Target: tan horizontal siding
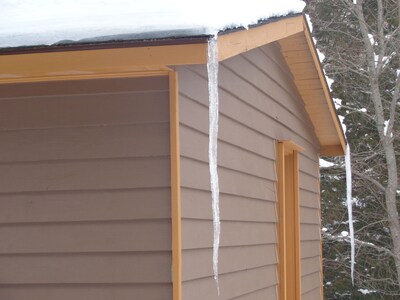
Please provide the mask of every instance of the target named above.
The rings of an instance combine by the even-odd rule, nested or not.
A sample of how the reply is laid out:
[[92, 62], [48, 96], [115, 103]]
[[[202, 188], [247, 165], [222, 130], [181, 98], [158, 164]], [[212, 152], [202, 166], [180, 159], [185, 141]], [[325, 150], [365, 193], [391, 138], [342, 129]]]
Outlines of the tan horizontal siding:
[[320, 240], [320, 227], [318, 224], [314, 224], [302, 223], [300, 231], [302, 232], [300, 234], [302, 242], [303, 241], [311, 241]]
[[[235, 145], [220, 141], [218, 145], [219, 152], [225, 154], [220, 156], [218, 162], [220, 167], [224, 167], [260, 177], [271, 179], [275, 179], [270, 174], [269, 170], [274, 167], [274, 160], [262, 157], [254, 153], [247, 151]], [[185, 157], [190, 157], [208, 163], [208, 150], [202, 146], [208, 144], [208, 135], [190, 129], [183, 126], [181, 128], [181, 139], [185, 141], [182, 145], [181, 155]]]
[[216, 286], [214, 279], [210, 277], [184, 282], [182, 288], [183, 299], [200, 300], [204, 300], [233, 299], [240, 296], [245, 295], [252, 291], [257, 291], [265, 287], [272, 286], [278, 281], [275, 275], [275, 266], [267, 266], [254, 269], [250, 269], [240, 272], [235, 272], [221, 275], [219, 278], [220, 286], [220, 296], [217, 295]]
[[321, 271], [320, 270], [319, 262], [320, 258], [318, 255], [318, 257], [314, 257], [308, 258], [302, 260], [302, 277]]
[[[228, 60], [220, 64], [219, 72], [224, 74], [224, 76], [220, 76], [219, 83], [222, 93], [227, 92], [233, 97], [239, 100], [246, 101], [249, 108], [254, 107], [259, 109], [260, 113], [273, 115], [279, 111], [283, 112], [282, 107], [287, 106], [292, 106], [291, 101], [297, 99], [288, 99], [288, 93], [265, 73], [251, 63], [250, 63], [242, 56], [238, 56], [233, 59]], [[266, 111], [265, 108], [269, 104], [262, 100], [266, 98], [272, 101], [277, 101], [274, 99], [282, 99], [283, 103], [277, 106], [272, 107], [270, 106], [271, 111]], [[190, 69], [198, 75], [206, 79], [206, 70], [201, 66], [194, 66]], [[203, 90], [195, 91], [197, 95], [207, 94]], [[206, 104], [207, 98], [199, 97], [197, 98], [205, 102]], [[227, 97], [231, 99], [228, 95], [221, 94], [221, 99]], [[189, 74], [185, 74], [189, 79]], [[228, 109], [227, 105], [224, 109]]]
[[125, 300], [139, 299], [144, 300], [165, 300], [167, 295], [172, 295], [172, 286], [169, 284], [114, 284], [110, 285], [100, 284], [57, 284], [51, 285], [47, 284], [41, 285], [0, 285], [0, 294], [3, 299], [18, 299], [41, 300], [45, 299], [64, 300], [108, 300], [112, 299]]
[[253, 300], [257, 299], [262, 300], [268, 299], [269, 300], [277, 300], [278, 298], [276, 286], [270, 286], [272, 287], [263, 288], [259, 290], [249, 292], [249, 293], [244, 295], [232, 298], [230, 299], [235, 300]]
[[0, 155], [0, 238], [3, 242], [0, 246], [0, 299], [116, 299], [172, 299], [171, 270], [171, 209], [168, 77], [163, 77], [118, 79], [7, 85], [0, 87]]
[[[234, 60], [229, 60], [223, 63], [219, 70], [225, 74], [220, 79], [219, 83], [222, 89], [247, 102], [251, 106], [258, 109], [262, 112], [270, 117], [274, 118], [278, 117], [275, 122], [280, 123], [290, 131], [305, 134], [310, 137], [309, 132], [310, 124], [303, 118], [304, 110], [304, 106], [301, 102], [292, 86], [282, 87], [283, 83], [278, 81], [275, 74], [272, 70], [268, 69], [261, 70], [259, 64], [267, 61], [262, 57], [252, 62], [253, 57], [248, 55], [237, 56]], [[265, 100], [267, 98], [276, 105], [270, 105]], [[258, 51], [251, 51], [254, 53]]]
[[[260, 199], [273, 199], [275, 194], [274, 189], [274, 183], [270, 180], [228, 169], [220, 167], [218, 171], [220, 176], [220, 189], [221, 193], [225, 193], [238, 195]], [[209, 167], [207, 163], [181, 157], [181, 177], [182, 175], [181, 183], [182, 187], [185, 187], [204, 190], [210, 190], [210, 182], [204, 179], [209, 178]], [[245, 180], [248, 184], [236, 184]], [[253, 180], [246, 180], [249, 176]]]
[[323, 298], [320, 285], [318, 286], [313, 289], [302, 294], [302, 299], [305, 300], [310, 300], [321, 299]]
[[299, 185], [300, 189], [302, 189], [313, 192], [317, 194], [319, 193], [319, 182], [318, 177], [314, 176], [316, 175], [311, 175], [300, 171], [299, 181]]
[[46, 222], [69, 222], [110, 220], [135, 220], [156, 219], [166, 219], [170, 217], [170, 201], [165, 201], [170, 195], [170, 188], [161, 188], [159, 189], [150, 188], [146, 189], [142, 189], [79, 191], [67, 191], [24, 193], [10, 194], [0, 195], [0, 223], [23, 223]]
[[301, 255], [302, 259], [307, 258], [319, 256], [321, 255], [321, 242], [320, 240], [316, 240], [314, 241], [301, 241]]
[[[305, 133], [308, 131], [308, 124], [299, 116], [294, 115], [296, 111], [301, 112], [300, 103], [295, 97], [293, 97], [274, 80], [273, 80], [252, 63], [248, 63], [243, 57], [238, 57], [235, 64], [225, 63], [221, 69], [225, 71], [230, 76], [224, 76], [224, 80], [220, 83], [225, 89], [231, 91], [241, 99], [248, 101], [249, 104], [259, 109], [270, 117], [275, 117], [277, 122], [282, 122], [281, 126], [287, 127], [288, 132]], [[275, 105], [268, 105], [268, 103], [262, 100], [268, 97]], [[247, 94], [245, 90], [251, 90], [254, 94]], [[289, 106], [291, 110], [286, 109]], [[242, 67], [246, 64], [246, 68]], [[277, 101], [279, 98], [281, 102]]]
[[[225, 247], [220, 247], [219, 274], [221, 275], [238, 271], [272, 265], [276, 264], [276, 256], [266, 256], [263, 254], [276, 251], [275, 245], [255, 245], [253, 246]], [[183, 267], [183, 281], [187, 281], [199, 278], [209, 277], [213, 276], [212, 254], [213, 248], [207, 248], [205, 249], [196, 249], [184, 251], [183, 256], [183, 260], [186, 262]], [[260, 257], [263, 259], [258, 259]]]
[[113, 158], [135, 157], [158, 156], [169, 154], [169, 123], [156, 123], [154, 124], [138, 124], [114, 126], [98, 126], [63, 128], [33, 129], [14, 131], [0, 131], [0, 137], [2, 144], [0, 148], [0, 163], [9, 162], [28, 162], [58, 160], [90, 159]]
[[[274, 143], [272, 138], [264, 135], [250, 127], [244, 126], [236, 120], [228, 118], [221, 113], [219, 119], [221, 124], [225, 124], [225, 126], [220, 126], [218, 139], [225, 142], [230, 143], [244, 149], [264, 157], [274, 159]], [[208, 108], [205, 106], [196, 102], [191, 99], [181, 95], [180, 99], [181, 123], [185, 126], [195, 129], [208, 135]], [[180, 142], [185, 143], [183, 139]]]
[[319, 210], [320, 206], [320, 200], [319, 193], [317, 193], [301, 189], [300, 192], [300, 205], [301, 207], [305, 207], [314, 208]]
[[[276, 222], [276, 215], [274, 199], [270, 201], [245, 197], [230, 194], [220, 193], [220, 200], [221, 220], [234, 221], [245, 221], [268, 222]], [[195, 219], [212, 220], [212, 212], [210, 202], [210, 192], [208, 191], [182, 188], [182, 218]]]
[[273, 69], [276, 65], [278, 67], [277, 72], [281, 72], [289, 81], [289, 85], [293, 85], [293, 81], [294, 77], [290, 70], [289, 69], [286, 64], [282, 64], [282, 57], [281, 48], [280, 46], [276, 47], [271, 47], [267, 45], [258, 49], [265, 55], [265, 60], [269, 60], [272, 62], [269, 66]]
[[310, 155], [311, 156], [307, 156], [305, 153], [301, 152], [299, 154], [299, 166], [302, 171], [302, 172], [315, 176], [319, 173], [319, 163], [317, 155], [316, 154], [314, 158], [311, 153], [306, 153]]
[[[261, 244], [275, 244], [277, 240], [276, 235], [275, 227], [274, 223], [253, 222], [223, 221], [221, 224], [221, 234], [220, 247], [233, 246], [258, 245]], [[213, 225], [211, 220], [200, 220], [182, 219], [182, 248], [185, 249], [208, 248], [213, 245]]]
[[[294, 86], [293, 80], [293, 76], [287, 68], [282, 67], [282, 64], [279, 58], [279, 49], [275, 47], [261, 47], [243, 54], [244, 59], [248, 60], [255, 66], [263, 73], [276, 83], [283, 90], [289, 95], [293, 101], [299, 102], [299, 96]], [[273, 74], [273, 78], [271, 75], [268, 74]]]
[[94, 222], [54, 223], [50, 224], [44, 223], [34, 223], [10, 225], [0, 225], [0, 238], [3, 242], [0, 245], [0, 254], [25, 253], [55, 253], [98, 252], [137, 251], [156, 251], [161, 250], [166, 251], [170, 250], [169, 242], [171, 238], [170, 225], [170, 220], [145, 220], [147, 221]]
[[[102, 283], [106, 284], [119, 283], [166, 283], [171, 282], [171, 272], [166, 268], [159, 268], [159, 266], [168, 264], [172, 261], [170, 255], [162, 252], [144, 252], [133, 254], [129, 252], [120, 254], [112, 253], [101, 253], [97, 254], [93, 253], [34, 255], [30, 254], [26, 255], [0, 255], [0, 264], [2, 268], [1, 272], [8, 275], [2, 280], [2, 284], [59, 284], [88, 283]], [[158, 272], [145, 271], [149, 269], [158, 269]], [[42, 272], [44, 264], [46, 267], [46, 272]]]
[[316, 289], [320, 289], [321, 279], [321, 274], [320, 272], [316, 272], [302, 277], [302, 294], [305, 294]]
[[300, 206], [300, 213], [301, 223], [305, 224], [306, 225], [315, 225], [315, 227], [319, 227], [320, 225], [320, 217], [319, 210], [316, 208], [312, 208]]
[[169, 157], [154, 158], [96, 160], [53, 162], [42, 162], [22, 164], [0, 164], [0, 193], [8, 193], [41, 191], [80, 190], [113, 189], [135, 188], [158, 187], [167, 187], [170, 185], [169, 172]]
[[[164, 100], [168, 95], [168, 91], [161, 91], [155, 95], [151, 93], [128, 93], [117, 95], [79, 95], [75, 97], [66, 96], [62, 96], [51, 98], [39, 98], [32, 101], [28, 98], [24, 99], [18, 99], [0, 100], [2, 109], [0, 112], [0, 130], [14, 130], [38, 128], [57, 128], [83, 126], [126, 124], [139, 123], [169, 122], [168, 104]], [[119, 105], [115, 105], [116, 100], [125, 110], [118, 109]], [[94, 109], [92, 107], [101, 107], [105, 110]], [[137, 105], [143, 106], [139, 111]], [[46, 108], [41, 110], [38, 107]]]

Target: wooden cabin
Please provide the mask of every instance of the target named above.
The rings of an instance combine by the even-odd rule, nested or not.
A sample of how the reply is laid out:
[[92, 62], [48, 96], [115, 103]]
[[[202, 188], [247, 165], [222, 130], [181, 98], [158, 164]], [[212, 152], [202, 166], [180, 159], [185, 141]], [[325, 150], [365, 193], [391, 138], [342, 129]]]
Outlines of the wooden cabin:
[[314, 300], [323, 298], [321, 255], [319, 169], [319, 157], [344, 155], [345, 141], [305, 18], [299, 14], [269, 20], [246, 30], [222, 32], [218, 38], [220, 115], [219, 119], [218, 166], [220, 187], [221, 239], [219, 258], [220, 297], [213, 276], [213, 230], [208, 157], [208, 108], [207, 49], [209, 36], [203, 36], [42, 47], [0, 49], [0, 300], [130, 300], [305, 299]]

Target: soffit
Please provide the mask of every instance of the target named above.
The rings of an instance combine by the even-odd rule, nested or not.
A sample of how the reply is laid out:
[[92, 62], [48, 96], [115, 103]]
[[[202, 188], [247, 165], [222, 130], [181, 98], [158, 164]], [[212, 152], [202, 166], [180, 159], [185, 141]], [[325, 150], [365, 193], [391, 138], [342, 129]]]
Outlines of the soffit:
[[305, 108], [310, 117], [321, 146], [320, 154], [328, 156], [344, 155], [345, 149], [345, 139], [329, 90], [327, 83], [318, 58], [313, 42], [307, 27], [305, 30], [290, 37], [287, 37], [279, 41], [282, 53], [287, 63], [292, 74], [298, 91], [304, 102]]

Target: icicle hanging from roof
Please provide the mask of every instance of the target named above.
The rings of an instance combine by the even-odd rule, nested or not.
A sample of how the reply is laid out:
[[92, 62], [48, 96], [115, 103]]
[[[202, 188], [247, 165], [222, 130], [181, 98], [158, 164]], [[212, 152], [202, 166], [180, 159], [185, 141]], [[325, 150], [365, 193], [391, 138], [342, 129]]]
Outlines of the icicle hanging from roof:
[[208, 47], [208, 60], [207, 64], [209, 97], [209, 163], [210, 179], [212, 199], [213, 225], [214, 232], [213, 251], [213, 268], [214, 276], [217, 286], [218, 296], [219, 294], [218, 263], [220, 236], [220, 223], [219, 200], [219, 185], [217, 167], [217, 154], [218, 132], [219, 105], [218, 86], [218, 56], [217, 37], [215, 36], [209, 40]]
[[353, 225], [352, 202], [352, 188], [351, 159], [350, 148], [348, 143], [347, 142], [345, 159], [346, 173], [346, 189], [347, 201], [348, 217], [350, 237], [351, 249], [351, 275], [352, 283], [354, 286], [354, 274], [355, 256], [355, 252], [354, 229]]

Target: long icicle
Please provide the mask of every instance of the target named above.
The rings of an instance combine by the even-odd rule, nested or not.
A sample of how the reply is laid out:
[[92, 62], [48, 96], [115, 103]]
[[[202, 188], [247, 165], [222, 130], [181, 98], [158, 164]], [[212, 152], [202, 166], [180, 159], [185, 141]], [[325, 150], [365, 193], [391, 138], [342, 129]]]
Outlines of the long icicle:
[[354, 230], [353, 225], [352, 202], [352, 186], [351, 157], [349, 144], [347, 142], [345, 159], [346, 173], [346, 180], [347, 200], [348, 218], [350, 235], [351, 249], [351, 274], [352, 284], [354, 287], [354, 275], [355, 255], [355, 251]]
[[209, 40], [208, 47], [208, 60], [207, 64], [209, 97], [209, 163], [210, 179], [212, 199], [213, 225], [214, 234], [213, 247], [213, 268], [214, 278], [216, 282], [218, 295], [219, 296], [220, 292], [219, 287], [218, 266], [220, 235], [220, 223], [219, 200], [219, 185], [217, 167], [217, 153], [218, 131], [219, 106], [218, 85], [218, 56], [217, 37], [215, 36]]

